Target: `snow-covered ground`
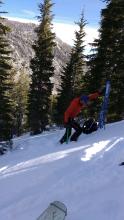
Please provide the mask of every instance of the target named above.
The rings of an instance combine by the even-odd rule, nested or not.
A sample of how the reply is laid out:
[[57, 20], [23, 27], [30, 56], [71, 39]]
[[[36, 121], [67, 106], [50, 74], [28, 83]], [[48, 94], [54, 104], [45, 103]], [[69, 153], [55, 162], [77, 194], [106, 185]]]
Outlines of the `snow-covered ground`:
[[80, 137], [78, 142], [71, 142], [67, 144], [60, 145], [58, 141], [63, 134], [64, 130], [60, 130], [42, 134], [37, 136], [31, 136], [26, 135], [20, 138], [14, 139], [15, 150], [0, 157], [0, 220], [35, 220], [48, 205], [51, 202], [58, 200], [62, 202], [67, 206], [68, 212], [66, 219], [69, 220], [124, 220], [124, 166], [117, 165], [124, 160], [124, 121], [119, 122], [107, 125], [105, 130], [99, 130], [89, 135], [82, 134]]

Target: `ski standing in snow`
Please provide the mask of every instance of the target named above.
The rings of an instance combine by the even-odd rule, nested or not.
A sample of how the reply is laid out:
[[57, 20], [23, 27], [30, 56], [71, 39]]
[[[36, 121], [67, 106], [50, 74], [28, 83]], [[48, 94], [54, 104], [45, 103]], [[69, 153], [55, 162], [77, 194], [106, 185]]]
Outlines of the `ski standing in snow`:
[[105, 128], [105, 121], [107, 113], [108, 107], [109, 98], [110, 92], [110, 82], [109, 79], [106, 83], [104, 99], [102, 104], [99, 116], [99, 120], [97, 121], [99, 121], [98, 126], [100, 128]]

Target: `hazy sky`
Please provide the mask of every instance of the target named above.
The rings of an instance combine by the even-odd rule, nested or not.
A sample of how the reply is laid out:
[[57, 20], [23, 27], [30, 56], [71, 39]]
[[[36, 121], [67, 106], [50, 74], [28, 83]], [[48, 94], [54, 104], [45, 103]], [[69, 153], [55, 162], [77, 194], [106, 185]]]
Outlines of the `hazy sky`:
[[[86, 22], [87, 20], [86, 32], [87, 34], [86, 39], [86, 43], [91, 42], [92, 42], [94, 38], [98, 36], [97, 30], [99, 26], [100, 18], [100, 13], [101, 9], [105, 7], [105, 3], [102, 2], [102, 0], [54, 0], [51, 2], [55, 3], [52, 9], [52, 11], [54, 15], [54, 29], [58, 37], [59, 37], [64, 41], [71, 45], [73, 45], [74, 33], [76, 27], [75, 26], [74, 22], [79, 21], [82, 10], [84, 11], [84, 15]], [[44, 2], [40, 0], [3, 0], [4, 4], [2, 8], [3, 9], [4, 9], [8, 12], [7, 16], [17, 19], [27, 19], [36, 20], [36, 16], [39, 15], [38, 6], [39, 3]]]
[[[104, 6], [106, 4], [101, 1], [103, 0], [53, 0], [53, 3], [55, 3], [52, 9], [53, 13], [54, 13], [55, 17], [54, 16], [55, 21], [70, 23], [78, 20], [82, 10], [84, 10], [85, 18], [91, 26], [97, 25], [99, 21], [100, 17], [100, 11]], [[38, 13], [38, 4], [44, 1], [38, 0], [7, 0], [3, 1], [5, 3], [4, 6], [7, 11], [8, 11], [10, 16], [16, 16], [24, 18], [34, 18]]]

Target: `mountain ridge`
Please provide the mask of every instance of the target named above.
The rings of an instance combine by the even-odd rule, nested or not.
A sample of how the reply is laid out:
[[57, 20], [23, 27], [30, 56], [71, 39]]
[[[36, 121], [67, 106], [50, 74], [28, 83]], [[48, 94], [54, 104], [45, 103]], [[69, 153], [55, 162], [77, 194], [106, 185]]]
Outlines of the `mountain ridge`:
[[[12, 58], [12, 66], [18, 71], [23, 68], [30, 74], [31, 74], [30, 63], [31, 58], [34, 56], [34, 52], [32, 48], [32, 45], [34, 41], [37, 37], [35, 31], [35, 29], [37, 25], [32, 23], [24, 23], [16, 21], [5, 19], [4, 21], [5, 25], [9, 27], [11, 31], [7, 34], [7, 38], [9, 42], [12, 52], [11, 54]], [[71, 46], [70, 46], [57, 37], [56, 38], [56, 46], [54, 49], [54, 61], [53, 61], [55, 69], [55, 73], [52, 79], [51, 80], [54, 85], [54, 86], [53, 90], [55, 94], [57, 90], [60, 86], [61, 79], [60, 78], [60, 73], [62, 69], [62, 65], [63, 67], [68, 60], [71, 49]]]

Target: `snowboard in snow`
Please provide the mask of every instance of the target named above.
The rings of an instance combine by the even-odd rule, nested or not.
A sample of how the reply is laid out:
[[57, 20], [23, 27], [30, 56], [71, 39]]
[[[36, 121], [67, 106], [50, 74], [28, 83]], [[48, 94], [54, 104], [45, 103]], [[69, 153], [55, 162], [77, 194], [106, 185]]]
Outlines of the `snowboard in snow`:
[[61, 202], [59, 201], [55, 201], [51, 203], [50, 204], [48, 207], [36, 220], [64, 220], [67, 214], [67, 210], [66, 206]]

